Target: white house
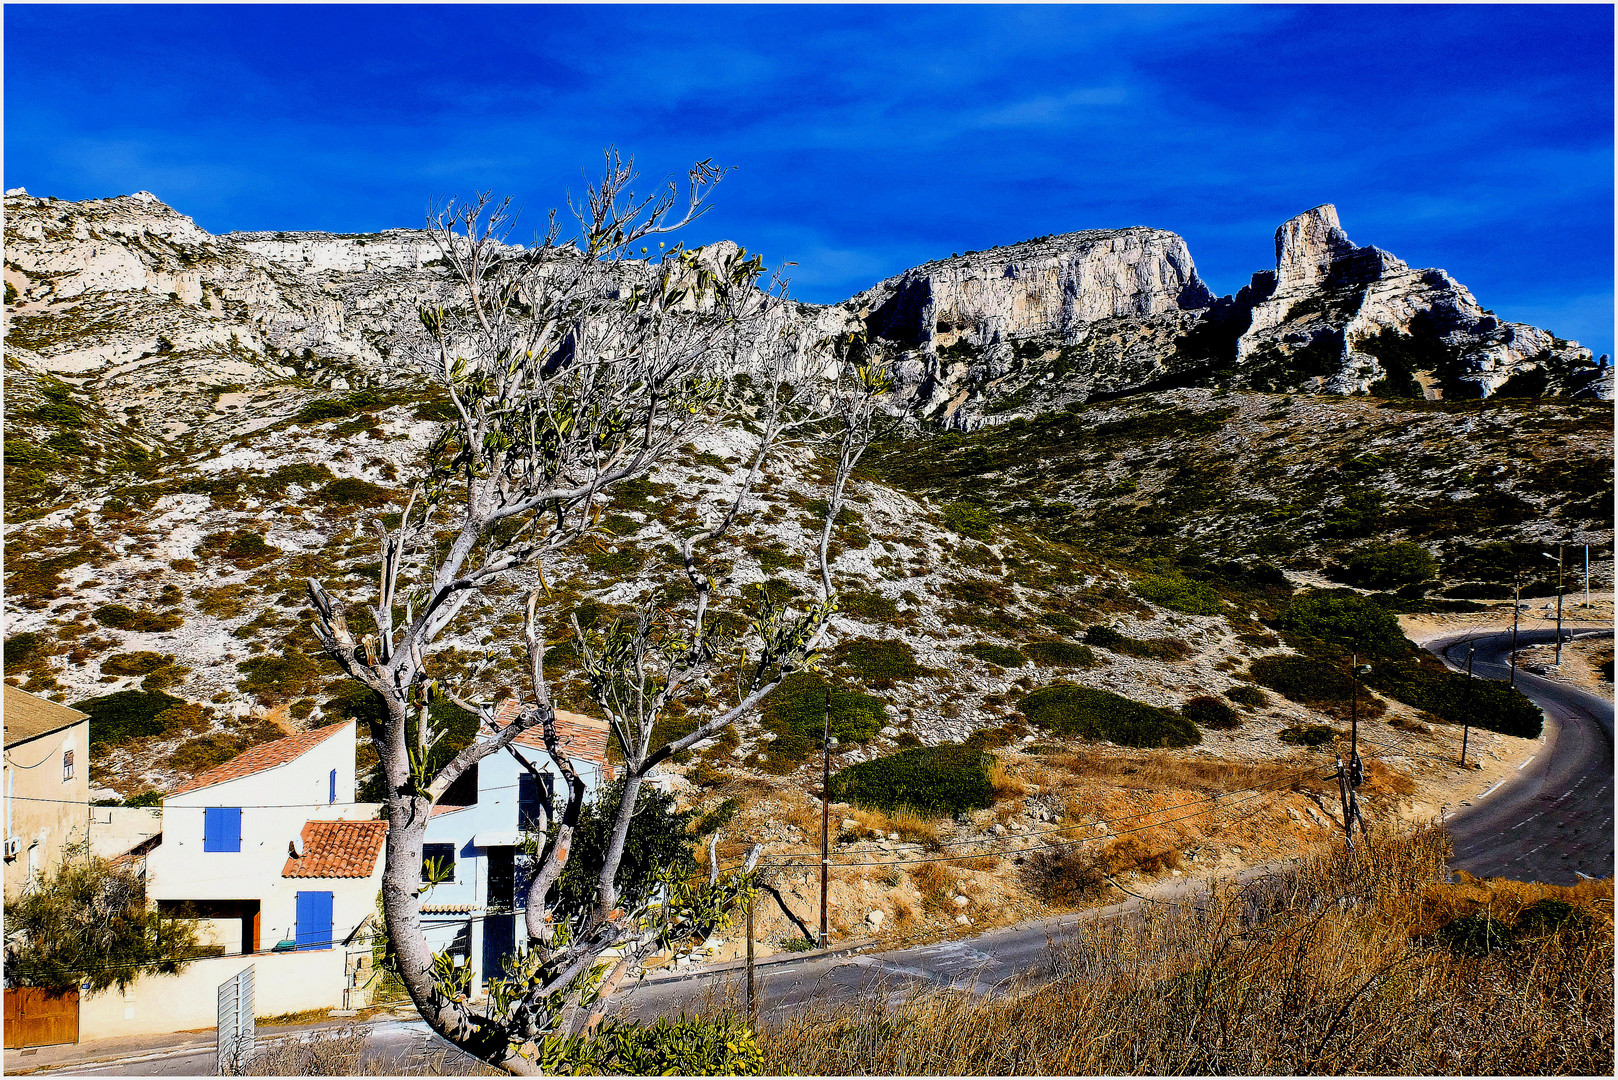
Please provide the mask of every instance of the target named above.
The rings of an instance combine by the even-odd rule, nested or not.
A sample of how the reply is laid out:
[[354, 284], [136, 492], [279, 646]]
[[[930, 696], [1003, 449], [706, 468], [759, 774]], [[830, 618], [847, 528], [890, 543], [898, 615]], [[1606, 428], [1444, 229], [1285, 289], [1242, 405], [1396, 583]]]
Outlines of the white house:
[[257, 1013], [266, 1015], [351, 1005], [356, 973], [369, 961], [371, 923], [380, 887], [387, 822], [377, 819], [378, 804], [355, 803], [355, 724], [350, 722], [319, 728], [260, 745], [180, 785], [163, 799], [160, 838], [146, 856], [147, 896], [163, 911], [200, 918], [203, 940], [223, 948], [224, 956], [191, 962], [178, 975], [143, 977], [125, 991], [111, 990], [82, 1002], [80, 1029], [86, 1039], [170, 1032], [211, 1026], [214, 1021], [214, 987], [250, 964], [256, 969]]
[[[465, 959], [474, 969], [473, 996], [481, 995], [485, 978], [499, 973], [502, 959], [513, 951], [520, 937], [525, 886], [519, 850], [528, 834], [542, 838], [549, 820], [545, 809], [556, 792], [566, 793], [537, 728], [514, 739], [511, 749], [483, 758], [449, 790], [434, 809], [425, 837], [424, 863], [431, 860], [451, 871], [452, 878], [431, 887], [423, 897], [423, 926], [434, 951], [448, 951]], [[561, 744], [592, 794], [614, 775], [606, 754], [610, 733], [605, 721], [558, 710], [556, 723]], [[511, 698], [496, 711], [493, 729], [479, 735], [488, 739], [515, 719], [522, 705]], [[537, 778], [517, 760], [518, 754], [541, 775]]]
[[164, 910], [197, 912], [229, 954], [284, 948], [315, 948], [346, 940], [373, 911], [381, 874], [379, 858], [357, 875], [348, 863], [341, 874], [323, 878], [299, 867], [330, 864], [329, 849], [363, 835], [379, 856], [385, 823], [378, 821], [342, 833], [308, 827], [321, 822], [373, 822], [379, 805], [355, 803], [355, 725], [352, 721], [315, 729], [261, 745], [195, 777], [164, 796], [162, 812], [162, 842], [147, 857], [148, 895]]

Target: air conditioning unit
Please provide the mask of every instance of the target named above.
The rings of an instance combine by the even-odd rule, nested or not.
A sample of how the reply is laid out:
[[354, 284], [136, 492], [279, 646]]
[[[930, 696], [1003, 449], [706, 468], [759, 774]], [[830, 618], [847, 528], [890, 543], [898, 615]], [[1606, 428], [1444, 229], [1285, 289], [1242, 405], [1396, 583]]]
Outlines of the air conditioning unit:
[[21, 838], [16, 836], [11, 836], [6, 839], [4, 852], [6, 859], [14, 859], [19, 855], [21, 848]]

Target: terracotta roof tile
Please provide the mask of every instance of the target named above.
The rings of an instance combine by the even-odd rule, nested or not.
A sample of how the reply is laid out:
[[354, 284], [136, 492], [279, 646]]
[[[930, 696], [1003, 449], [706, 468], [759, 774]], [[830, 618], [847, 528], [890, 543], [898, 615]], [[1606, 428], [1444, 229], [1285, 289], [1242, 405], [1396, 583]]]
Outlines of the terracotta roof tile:
[[[611, 735], [607, 721], [562, 710], [555, 710], [557, 732], [562, 748], [573, 759], [586, 761], [603, 767], [606, 777], [610, 780], [615, 773], [606, 753]], [[501, 704], [494, 717], [494, 726], [497, 731], [511, 723], [521, 712], [524, 706], [518, 699], [510, 698]], [[515, 743], [541, 750], [545, 749], [543, 731], [536, 726], [516, 737]]]
[[177, 795], [254, 774], [292, 761], [344, 728], [346, 724], [338, 723], [304, 732], [257, 746], [230, 760], [192, 778], [170, 791], [168, 795]]
[[357, 821], [308, 821], [302, 829], [303, 856], [287, 858], [282, 874], [283, 878], [368, 878], [375, 869], [387, 832], [387, 822], [382, 820]]

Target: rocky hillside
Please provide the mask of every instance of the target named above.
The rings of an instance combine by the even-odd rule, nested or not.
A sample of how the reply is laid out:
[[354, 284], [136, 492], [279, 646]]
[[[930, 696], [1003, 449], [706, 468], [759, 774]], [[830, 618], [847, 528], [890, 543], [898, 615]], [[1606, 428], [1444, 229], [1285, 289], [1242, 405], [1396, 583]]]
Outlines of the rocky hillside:
[[[1278, 266], [1236, 297], [1212, 298], [1179, 237], [1150, 228], [1075, 233], [927, 264], [836, 306], [785, 309], [818, 329], [861, 325], [899, 364], [895, 409], [967, 431], [911, 424], [871, 451], [843, 521], [834, 565], [844, 597], [825, 682], [795, 684], [755, 723], [672, 770], [699, 785], [795, 774], [808, 754], [794, 709], [833, 685], [848, 713], [842, 761], [989, 732], [1024, 739], [1033, 692], [1070, 684], [1118, 695], [1198, 735], [1192, 755], [1263, 761], [1295, 752], [1280, 735], [1334, 717], [1332, 703], [1258, 689], [1257, 662], [1297, 653], [1276, 620], [1300, 583], [1352, 585], [1396, 608], [1501, 598], [1513, 545], [1594, 543], [1598, 583], [1611, 583], [1611, 411], [1587, 352], [1532, 328], [1497, 323], [1441, 271], [1412, 271], [1387, 254], [1349, 244], [1328, 206], [1298, 217], [1277, 234]], [[360, 601], [375, 573], [371, 521], [397, 512], [444, 406], [410, 365], [418, 302], [446, 297], [449, 281], [424, 233], [209, 235], [147, 194], [73, 204], [15, 194], [6, 196], [6, 678], [64, 701], [104, 700], [94, 779], [124, 794], [165, 786], [266, 736], [357, 708], [303, 622], [302, 579], [313, 574]], [[556, 639], [574, 610], [589, 624], [626, 609], [670, 579], [672, 545], [732, 483], [728, 466], [744, 453], [745, 415], [616, 495], [597, 543], [546, 569]], [[723, 563], [723, 609], [738, 613], [765, 584], [777, 595], [809, 593], [808, 541], [827, 466], [801, 447], [763, 485]], [[522, 580], [468, 618], [441, 656], [442, 672], [487, 695], [513, 688], [520, 674], [511, 647]], [[1443, 747], [1444, 732], [1390, 696], [1384, 738], [1417, 762]], [[1355, 568], [1393, 541], [1417, 545], [1435, 564], [1409, 582], [1376, 581]], [[1235, 726], [1193, 729], [1177, 710], [1212, 695], [1239, 713]], [[586, 705], [565, 647], [554, 651], [566, 705]]]

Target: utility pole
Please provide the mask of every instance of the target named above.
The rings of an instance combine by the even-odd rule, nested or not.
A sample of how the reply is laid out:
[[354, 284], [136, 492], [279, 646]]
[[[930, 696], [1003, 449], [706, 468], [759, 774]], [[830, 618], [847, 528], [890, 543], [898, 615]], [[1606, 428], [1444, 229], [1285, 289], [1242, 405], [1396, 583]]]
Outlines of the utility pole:
[[1463, 714], [1463, 742], [1460, 759], [1460, 764], [1464, 769], [1469, 737], [1469, 723], [1472, 692], [1473, 664], [1473, 657], [1475, 650], [1475, 644], [1469, 644], [1467, 671], [1467, 709]]
[[823, 949], [828, 946], [829, 847], [829, 809], [830, 801], [829, 778], [829, 753], [830, 747], [829, 724], [831, 705], [831, 692], [829, 687], [826, 692], [823, 739], [823, 804], [821, 846], [820, 909], [819, 947]]
[[1520, 572], [1514, 569], [1514, 604], [1509, 685], [1514, 688], [1517, 665], [1518, 637], [1518, 623], [1520, 611]]
[[1557, 616], [1555, 660], [1555, 667], [1560, 668], [1562, 649], [1562, 624], [1564, 565], [1564, 545], [1558, 545], [1558, 574], [1557, 597]]
[[754, 948], [754, 908], [757, 895], [748, 899], [746, 910], [746, 996], [747, 1012], [750, 1024], [755, 1022], [757, 1013], [755, 985]]
[[[1562, 621], [1564, 573], [1564, 545], [1558, 545], [1558, 554], [1554, 557], [1558, 564], [1558, 572], [1556, 606], [1556, 633], [1555, 666], [1560, 667], [1562, 648]], [[1541, 553], [1548, 559], [1553, 557], [1548, 553]]]
[[1357, 651], [1351, 654], [1350, 674], [1351, 682], [1351, 747], [1350, 760], [1351, 764], [1358, 761], [1357, 748]]
[[1589, 584], [1590, 580], [1589, 559], [1589, 546], [1587, 543], [1584, 547], [1584, 607], [1587, 612], [1590, 606]]

